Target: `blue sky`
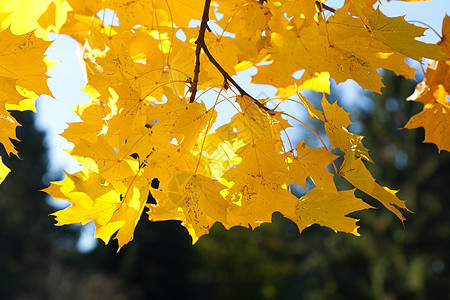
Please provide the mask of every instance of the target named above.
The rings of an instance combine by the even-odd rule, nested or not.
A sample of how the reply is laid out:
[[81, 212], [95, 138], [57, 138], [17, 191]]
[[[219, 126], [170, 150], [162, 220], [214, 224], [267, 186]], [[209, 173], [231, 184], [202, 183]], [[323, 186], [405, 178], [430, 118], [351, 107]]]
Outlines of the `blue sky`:
[[[37, 126], [46, 132], [46, 140], [50, 153], [50, 169], [53, 174], [61, 174], [63, 169], [70, 173], [78, 171], [77, 163], [63, 149], [71, 148], [71, 144], [58, 135], [67, 127], [67, 122], [73, 122], [79, 120], [69, 105], [76, 105], [87, 99], [85, 94], [81, 91], [85, 83], [85, 77], [80, 65], [80, 54], [77, 43], [68, 36], [58, 36], [53, 44], [54, 48], [46, 52], [52, 61], [61, 61], [48, 73], [52, 77], [47, 81], [55, 99], [44, 95], [38, 99], [36, 104], [37, 110]], [[450, 0], [438, 0], [411, 2], [393, 1], [387, 2], [383, 0], [381, 10], [389, 16], [405, 16], [406, 21], [419, 21], [428, 25], [441, 34], [442, 21], [445, 15], [450, 13]], [[93, 239], [93, 228], [91, 224], [83, 233], [79, 246], [80, 250], [85, 251], [91, 249], [96, 243]], [[354, 82], [347, 82], [339, 86], [345, 91], [345, 97], [349, 102], [358, 98], [361, 90]], [[431, 30], [427, 30], [422, 41], [434, 43], [439, 41], [439, 37]], [[343, 0], [328, 0], [326, 4], [332, 7], [342, 7]], [[249, 77], [241, 74], [238, 82], [249, 82]], [[258, 91], [252, 91], [253, 87], [247, 87], [253, 95], [258, 95]]]

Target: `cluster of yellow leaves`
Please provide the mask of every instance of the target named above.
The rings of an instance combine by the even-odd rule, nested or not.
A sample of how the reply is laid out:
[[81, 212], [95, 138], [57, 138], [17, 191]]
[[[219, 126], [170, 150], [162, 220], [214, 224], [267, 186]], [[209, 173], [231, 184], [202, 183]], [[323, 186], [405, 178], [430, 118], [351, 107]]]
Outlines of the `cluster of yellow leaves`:
[[[448, 56], [437, 46], [416, 41], [425, 29], [409, 24], [401, 17], [389, 18], [373, 7], [377, 0], [346, 0], [343, 7], [336, 10], [326, 7], [326, 1], [272, 0], [217, 0], [207, 7], [208, 0], [183, 1], [179, 0], [154, 1], [132, 0], [50, 0], [44, 1], [24, 0], [18, 2], [6, 1], [0, 35], [1, 83], [0, 112], [0, 140], [10, 153], [16, 153], [7, 137], [14, 137], [15, 123], [6, 109], [20, 108], [30, 92], [50, 94], [45, 83], [46, 66], [41, 57], [50, 43], [42, 40], [50, 29], [71, 36], [82, 45], [88, 80], [85, 90], [91, 101], [74, 107], [82, 122], [72, 123], [62, 135], [75, 146], [69, 152], [80, 163], [81, 171], [51, 185], [46, 191], [55, 198], [71, 201], [71, 206], [55, 213], [59, 225], [94, 221], [96, 228], [95, 236], [107, 242], [114, 236], [121, 247], [132, 239], [134, 230], [145, 208], [150, 220], [179, 220], [187, 228], [194, 242], [208, 232], [216, 221], [228, 228], [234, 226], [256, 227], [271, 220], [272, 213], [277, 211], [295, 222], [301, 231], [314, 223], [357, 235], [357, 220], [346, 216], [352, 212], [371, 207], [353, 194], [355, 189], [338, 192], [334, 180], [337, 175], [343, 177], [356, 188], [370, 195], [403, 220], [399, 208], [407, 210], [403, 200], [398, 199], [395, 192], [376, 183], [363, 161], [372, 162], [361, 136], [348, 131], [349, 114], [336, 104], [330, 104], [324, 97], [319, 111], [298, 92], [306, 88], [329, 93], [329, 78], [340, 82], [353, 79], [366, 89], [379, 92], [382, 84], [376, 69], [385, 68], [412, 79], [415, 71], [405, 63], [405, 58], [447, 60]], [[317, 135], [324, 147], [310, 148], [303, 141], [296, 145], [286, 146], [281, 137], [290, 126], [286, 118], [296, 119], [282, 109], [284, 101], [300, 103], [310, 115], [324, 123], [329, 146]], [[277, 110], [264, 109], [266, 102], [259, 102], [248, 95], [231, 93], [239, 89], [227, 80], [224, 74], [232, 75], [251, 66], [259, 70], [251, 82], [274, 85], [277, 89]], [[204, 42], [210, 54], [203, 47], [199, 62], [195, 60], [199, 30], [190, 19], [201, 20], [206, 6], [212, 31], [205, 32]], [[212, 130], [221, 110], [216, 109], [221, 102], [228, 102], [237, 110], [229, 123]], [[316, 186], [299, 199], [290, 192], [291, 183], [305, 187], [308, 176]], [[193, 103], [188, 100], [195, 84], [200, 92]], [[344, 162], [337, 168], [337, 155], [330, 152], [339, 149]], [[442, 87], [431, 93], [439, 93], [437, 103], [443, 104]], [[119, 24], [107, 19], [107, 11], [112, 11]], [[298, 79], [293, 74], [302, 70], [304, 74]]]
[[[34, 103], [37, 96], [43, 94], [52, 95], [46, 84], [47, 77], [46, 73], [52, 65], [51, 61], [45, 60], [44, 53], [51, 44], [48, 40], [48, 32], [38, 24], [44, 22], [46, 8], [52, 0], [46, 1], [3, 1], [0, 5], [0, 119], [0, 142], [9, 154], [17, 155], [18, 153], [10, 139], [16, 139], [17, 121], [10, 115], [9, 110], [35, 110]], [[0, 156], [0, 184], [10, 171], [3, 163]], [[61, 23], [61, 17], [66, 14], [61, 12], [58, 16]]]

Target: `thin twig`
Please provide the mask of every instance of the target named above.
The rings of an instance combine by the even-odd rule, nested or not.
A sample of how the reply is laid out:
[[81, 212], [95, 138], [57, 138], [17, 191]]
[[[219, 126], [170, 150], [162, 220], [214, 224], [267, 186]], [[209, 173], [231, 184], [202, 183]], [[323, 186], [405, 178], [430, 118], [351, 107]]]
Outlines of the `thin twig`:
[[191, 90], [190, 103], [194, 102], [197, 91], [198, 80], [200, 71], [200, 56], [202, 47], [205, 43], [204, 40], [205, 32], [208, 26], [207, 23], [209, 20], [209, 12], [211, 0], [205, 0], [205, 4], [202, 19], [198, 37], [196, 43], [195, 59], [194, 78], [192, 82]]
[[336, 10], [333, 8], [319, 1], [316, 1], [316, 5], [317, 4], [321, 7], [321, 11], [325, 10], [324, 9], [329, 11], [333, 13], [335, 13]]
[[205, 0], [205, 4], [200, 28], [198, 37], [196, 43], [196, 49], [195, 56], [196, 54], [194, 73], [194, 78], [190, 89], [191, 93], [190, 99], [190, 103], [194, 102], [197, 91], [199, 72], [200, 74], [200, 55], [202, 49], [210, 61], [222, 75], [224, 77], [225, 81], [231, 83], [239, 92], [242, 96], [246, 96], [252, 99], [253, 102], [261, 109], [272, 116], [276, 113], [267, 107], [249, 94], [238, 84], [215, 59], [210, 52], [204, 40], [205, 34], [206, 29], [210, 30], [207, 23], [209, 19], [209, 11], [211, 0]]
[[207, 44], [203, 44], [202, 48], [209, 60], [216, 68], [222, 75], [225, 79], [227, 81], [233, 85], [238, 91], [242, 96], [246, 96], [252, 99], [252, 100], [256, 105], [267, 113], [271, 114], [273, 116], [274, 112], [265, 106], [265, 105], [254, 98], [243, 89], [223, 68], [215, 59], [210, 52], [206, 45]]
[[[309, 126], [305, 123], [293, 116], [287, 113], [281, 112], [281, 114], [283, 114], [295, 120], [303, 125], [307, 128], [319, 139], [323, 146], [327, 151], [331, 153], [330, 149], [329, 151], [326, 145], [322, 139], [319, 134], [318, 134]], [[333, 160], [332, 163], [332, 164], [337, 175], [338, 173], [339, 175], [338, 169], [335, 164]]]
[[442, 41], [443, 39], [443, 37], [433, 28], [429, 25], [423, 22], [419, 21], [414, 21], [415, 20], [411, 21], [407, 21], [411, 23], [416, 23], [421, 24], [425, 26], [429, 29], [433, 31]]

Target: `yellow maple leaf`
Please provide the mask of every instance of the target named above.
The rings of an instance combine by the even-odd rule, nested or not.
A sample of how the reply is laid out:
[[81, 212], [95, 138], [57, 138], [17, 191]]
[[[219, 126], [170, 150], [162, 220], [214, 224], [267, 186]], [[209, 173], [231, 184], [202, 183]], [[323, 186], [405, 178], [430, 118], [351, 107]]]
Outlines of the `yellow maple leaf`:
[[444, 54], [438, 45], [424, 43], [416, 40], [417, 37], [421, 37], [426, 29], [416, 26], [405, 21], [404, 17], [388, 17], [383, 14], [378, 7], [376, 10], [365, 10], [363, 5], [361, 5], [360, 0], [352, 0], [356, 7], [359, 15], [366, 26], [374, 38], [382, 42], [396, 51], [414, 59], [419, 60], [423, 57], [438, 60], [447, 60], [450, 58]]
[[19, 93], [16, 86], [18, 78], [4, 77], [6, 76], [0, 76], [0, 105], [5, 108], [11, 110], [20, 107], [21, 102], [27, 98]]
[[102, 120], [105, 116], [104, 112], [100, 105], [94, 102], [92, 102], [86, 105], [81, 105], [77, 106], [79, 117], [84, 121], [80, 122], [69, 123], [69, 127], [60, 135], [65, 138], [69, 141], [75, 144], [79, 143], [81, 139], [88, 141], [90, 143], [97, 143], [97, 137], [100, 133], [104, 125]]
[[0, 143], [4, 145], [5, 149], [8, 154], [13, 153], [11, 154], [17, 155], [17, 152], [15, 148], [10, 139], [16, 139], [16, 135], [15, 130], [19, 124], [11, 115], [8, 110], [15, 109], [20, 109], [22, 104], [26, 98], [20, 94], [17, 90], [16, 85], [17, 79], [12, 78], [8, 77], [0, 76]]
[[322, 104], [325, 117], [325, 129], [329, 138], [332, 149], [338, 148], [345, 153], [350, 152], [354, 152], [358, 156], [370, 162], [372, 162], [367, 149], [362, 142], [363, 138], [364, 137], [350, 132], [346, 129], [352, 123], [349, 118], [349, 113], [345, 112], [342, 108], [337, 105], [337, 100], [334, 104], [330, 104], [327, 99], [323, 95]]
[[145, 206], [148, 194], [149, 184], [147, 179], [142, 177], [131, 177], [126, 179], [125, 182], [127, 189], [124, 194], [120, 194], [110, 185], [106, 184], [102, 176], [92, 172], [88, 178], [79, 173], [72, 175], [67, 174], [64, 181], [53, 183], [46, 191], [53, 194], [56, 199], [70, 200], [71, 205], [65, 209], [54, 213], [58, 222], [58, 226], [75, 223], [80, 223], [85, 224], [90, 221], [93, 221], [96, 227], [95, 237], [102, 239], [106, 243], [108, 243], [112, 235], [117, 232], [116, 237], [119, 243], [119, 249], [132, 239], [135, 227]]
[[21, 86], [38, 94], [43, 94], [52, 95], [47, 86], [46, 82], [49, 77], [45, 73], [47, 72], [47, 68], [43, 60], [43, 55], [50, 43], [36, 37], [33, 32], [28, 33], [21, 35], [13, 35], [10, 30], [7, 29], [0, 32], [0, 66], [1, 64], [0, 74], [1, 78], [11, 78], [17, 80], [16, 84]]
[[152, 27], [156, 25], [164, 26], [171, 25], [172, 20], [170, 19], [169, 12], [155, 6], [161, 6], [151, 1], [144, 1], [108, 0], [100, 4], [102, 8], [108, 8], [114, 11], [119, 19], [121, 27], [132, 28], [137, 25]]
[[[377, 91], [382, 87], [381, 78], [377, 71], [380, 66], [391, 69], [409, 78], [413, 77], [413, 69], [408, 67], [404, 62], [405, 56], [396, 53], [384, 44], [375, 40], [365, 31], [361, 23], [355, 23], [355, 19], [343, 12], [336, 15], [336, 21], [333, 17], [325, 24], [306, 24], [297, 30], [294, 29], [271, 33], [270, 60], [278, 63], [260, 67], [266, 69], [264, 74], [257, 76], [258, 82], [262, 83], [262, 76], [272, 69], [274, 74], [279, 74], [280, 71], [291, 74], [295, 71], [305, 69], [305, 74], [313, 74], [327, 71], [338, 83], [351, 79], [355, 80], [365, 89]], [[281, 71], [281, 66], [285, 66], [285, 70]], [[288, 78], [288, 86], [292, 79]]]
[[150, 101], [145, 98], [145, 95], [141, 95], [140, 91], [133, 88], [128, 80], [124, 79], [123, 83], [118, 87], [114, 87], [114, 89], [117, 94], [117, 98], [114, 104], [110, 101], [111, 110], [116, 112], [107, 122], [108, 130], [111, 134], [118, 133], [120, 141], [124, 141], [131, 135], [132, 135], [135, 128], [144, 128], [146, 124], [148, 107]]
[[[423, 103], [424, 107], [422, 112], [412, 117], [404, 127], [410, 129], [420, 127], [425, 128], [425, 138], [424, 142], [428, 142], [435, 143], [440, 151], [443, 150], [450, 151], [450, 143], [448, 136], [450, 133], [450, 120], [449, 116], [450, 110], [450, 61], [441, 61], [429, 60], [424, 80], [416, 86], [414, 93], [406, 99]], [[443, 23], [443, 37], [439, 44], [449, 56], [450, 54], [450, 16], [445, 16]]]
[[191, 151], [186, 149], [181, 145], [176, 145], [168, 143], [158, 143], [158, 141], [151, 144], [151, 146], [155, 149], [148, 158], [147, 166], [144, 170], [144, 175], [150, 178], [159, 178], [161, 189], [165, 189], [173, 176], [182, 171], [194, 173], [197, 168], [197, 173], [204, 175], [204, 169], [199, 159], [190, 152]]
[[295, 205], [296, 197], [287, 191], [287, 186], [290, 182], [287, 173], [287, 164], [285, 161], [285, 156], [278, 151], [278, 143], [274, 138], [261, 138], [239, 149], [236, 153], [243, 159], [240, 163], [225, 171], [222, 177], [228, 181], [234, 183], [230, 189], [227, 198], [235, 204], [231, 209], [228, 221], [234, 226], [236, 225], [256, 227], [265, 222], [270, 222], [273, 212], [278, 211], [286, 215], [292, 215]]
[[450, 71], [450, 61], [440, 61], [430, 60], [428, 63], [426, 73], [423, 75], [425, 76], [424, 80], [417, 85], [413, 94], [407, 98], [407, 100], [420, 102], [424, 104], [430, 104], [436, 102], [435, 94], [440, 87], [440, 86], [446, 91], [450, 90], [450, 81], [449, 77]]
[[[299, 93], [299, 97], [302, 103], [308, 112], [310, 118], [315, 117], [315, 118], [324, 122], [325, 122], [324, 116], [322, 112], [314, 107], [315, 106], [311, 103], [304, 97], [300, 94]], [[324, 99], [323, 97], [322, 101]]]
[[303, 140], [296, 147], [297, 155], [292, 155], [288, 154], [287, 158], [292, 161], [289, 165], [289, 173], [292, 181], [306, 189], [306, 177], [310, 177], [315, 185], [325, 190], [330, 193], [335, 193], [337, 192], [335, 184], [333, 180], [334, 175], [326, 171], [326, 167], [332, 163], [338, 156], [332, 154], [324, 147], [314, 149], [307, 147]]
[[20, 1], [3, 1], [0, 5], [0, 25], [3, 30], [10, 27], [12, 32], [16, 35], [21, 35], [36, 30], [36, 36], [48, 40], [48, 31], [52, 29], [57, 32], [66, 19], [66, 15], [70, 8], [69, 4], [65, 1], [59, 0], [22, 0]]
[[424, 142], [433, 143], [437, 145], [439, 151], [443, 150], [450, 151], [450, 141], [449, 137], [450, 133], [450, 107], [449, 94], [442, 85], [438, 85], [438, 90], [434, 93], [435, 101], [424, 105], [423, 111], [412, 117], [405, 126], [405, 128], [410, 129], [421, 127], [425, 128], [425, 138]]
[[117, 207], [120, 200], [120, 195], [116, 192], [112, 186], [106, 184], [103, 178], [95, 173], [91, 173], [87, 178], [80, 173], [74, 174], [66, 174], [66, 178], [62, 181], [58, 182], [52, 182], [49, 188], [43, 190], [52, 195], [55, 199], [68, 200], [72, 204], [64, 210], [58, 211], [53, 214], [58, 222], [57, 226], [75, 223], [80, 223], [85, 224], [90, 221], [94, 221], [97, 228], [101, 227], [109, 221]]
[[297, 225], [300, 231], [314, 224], [317, 224], [331, 228], [336, 232], [338, 231], [350, 233], [359, 236], [357, 229], [360, 227], [355, 224], [359, 220], [345, 216], [352, 212], [372, 208], [372, 207], [353, 195], [355, 190], [341, 191], [334, 193], [328, 193], [323, 189], [316, 187], [308, 192], [307, 194], [299, 199], [296, 204], [296, 215], [291, 217], [290, 217]]
[[226, 124], [207, 135], [205, 140], [202, 138], [197, 141], [198, 149], [193, 149], [191, 153], [202, 153], [202, 163], [206, 158], [206, 162], [204, 166], [207, 174], [212, 178], [218, 180], [223, 184], [228, 185], [222, 178], [223, 172], [227, 170], [232, 166], [242, 161], [241, 158], [237, 156], [236, 151], [245, 145], [242, 141], [237, 138], [237, 132], [235, 132], [235, 127], [231, 124]]
[[230, 194], [229, 199], [235, 204], [230, 207], [228, 215], [228, 227], [233, 226], [240, 226], [256, 228], [263, 223], [270, 223], [274, 212], [279, 212], [286, 216], [294, 215], [295, 209], [295, 204], [298, 198], [284, 188], [277, 182], [281, 181], [274, 178], [278, 177], [274, 174], [270, 177], [276, 181], [268, 179], [261, 175], [254, 176], [250, 178], [240, 177], [241, 180], [229, 190]]
[[80, 163], [85, 171], [96, 172], [100, 174], [110, 182], [112, 181], [119, 180], [133, 176], [136, 170], [136, 167], [128, 153], [123, 154], [119, 149], [115, 148], [102, 136], [98, 136], [96, 143], [91, 143], [81, 138], [79, 143], [70, 151], [71, 155]]
[[184, 222], [192, 237], [194, 243], [203, 235], [208, 233], [211, 226], [217, 221], [223, 223], [227, 223], [227, 210], [229, 206], [228, 202], [220, 193], [225, 187], [217, 181], [207, 177], [189, 172], [178, 172], [172, 179], [168, 185], [166, 191], [168, 199], [175, 205], [181, 208], [185, 217]]
[[261, 32], [265, 30], [271, 17], [271, 13], [267, 3], [254, 1], [233, 1], [223, 0], [221, 1], [216, 1], [219, 5], [219, 12], [223, 12], [225, 15], [218, 23], [221, 27], [227, 31], [237, 33], [238, 31], [241, 36], [246, 38], [261, 34]]
[[117, 232], [115, 237], [118, 241], [119, 246], [118, 250], [131, 240], [132, 240], [135, 228], [141, 216], [147, 200], [149, 189], [149, 183], [147, 178], [143, 177], [133, 177], [135, 176], [125, 179], [125, 183], [127, 187], [125, 194], [122, 194], [120, 202], [116, 207], [112, 216], [104, 226], [97, 228], [95, 235], [95, 237], [100, 238], [107, 244], [113, 234]]
[[[208, 46], [208, 48], [213, 56], [227, 72], [231, 75], [235, 74], [234, 68], [239, 62], [238, 56], [239, 56], [241, 52], [233, 38], [221, 36], [209, 36], [205, 37], [205, 41]], [[208, 61], [204, 62], [205, 71], [207, 71], [213, 82], [208, 81], [208, 84], [219, 85], [223, 82], [223, 77], [218, 71], [215, 66]]]
[[82, 3], [77, 5], [71, 0], [70, 3], [74, 10], [68, 12], [66, 21], [60, 29], [60, 33], [69, 35], [86, 48], [88, 44], [91, 49], [97, 49], [103, 51], [105, 50], [105, 44], [109, 43], [110, 36], [115, 32], [111, 26], [103, 26], [102, 20], [96, 15], [95, 6], [90, 6], [84, 1], [78, 1]]
[[172, 202], [168, 197], [168, 193], [157, 190], [151, 190], [151, 193], [154, 198], [158, 200], [156, 204], [146, 204], [149, 209], [147, 212], [150, 221], [156, 221], [177, 220], [184, 221], [185, 217], [182, 208]]
[[[316, 15], [318, 11], [317, 6], [321, 7], [319, 6], [321, 5], [316, 3], [320, 1], [318, 1], [312, 2], [314, 1], [303, 1], [288, 0], [281, 2], [283, 3], [282, 10], [283, 10], [287, 13], [287, 17], [298, 17], [296, 18], [303, 16], [308, 19], [313, 19]], [[325, 1], [321, 1], [319, 2], [323, 2]]]
[[450, 56], [450, 16], [446, 15], [444, 18], [442, 26], [442, 39], [438, 44], [444, 48], [444, 50], [443, 50], [446, 54]]
[[11, 170], [3, 163], [1, 156], [0, 157], [0, 185], [3, 182]]
[[17, 155], [17, 151], [10, 139], [16, 139], [16, 128], [19, 124], [2, 105], [0, 102], [0, 142], [5, 148], [7, 154], [13, 153], [11, 154]]
[[236, 100], [243, 112], [235, 114], [229, 124], [236, 130], [237, 136], [237, 140], [241, 140], [244, 144], [255, 143], [260, 138], [267, 138], [274, 139], [281, 141], [280, 136], [280, 132], [292, 126], [286, 120], [282, 118], [280, 113], [273, 111], [265, 110], [260, 107], [265, 107], [260, 100], [253, 99], [246, 95], [236, 97]]
[[[275, 175], [275, 178], [282, 174], [287, 177], [287, 165], [285, 158], [280, 152], [280, 141], [278, 141], [273, 138], [264, 137], [256, 140], [239, 149], [236, 153], [242, 158], [242, 162], [234, 168], [241, 169], [238, 172], [238, 176], [248, 176], [246, 175], [254, 176], [256, 175], [263, 176], [270, 181], [271, 175]], [[245, 182], [245, 180], [238, 180], [238, 182]]]
[[[37, 112], [35, 102], [37, 96], [35, 92], [29, 90], [22, 87], [16, 84], [15, 88], [16, 90], [19, 94], [22, 100], [16, 102], [12, 96], [5, 98], [5, 105], [6, 109], [11, 110], [24, 111], [29, 110], [35, 112]], [[13, 87], [15, 86], [10, 86]]]
[[156, 60], [158, 64], [142, 64], [132, 58], [128, 50], [128, 43], [133, 44], [129, 41], [137, 35], [135, 33], [123, 35], [119, 34], [114, 36], [113, 42], [109, 43], [109, 48], [106, 53], [92, 59], [86, 60], [88, 71], [89, 85], [96, 89], [100, 93], [102, 101], [107, 102], [106, 97], [109, 93], [110, 86], [119, 87], [127, 80], [130, 82], [131, 87], [139, 91], [143, 99], [148, 97], [154, 100], [161, 101], [163, 93], [161, 87], [170, 83], [170, 74], [164, 70], [165, 66], [164, 61]]
[[170, 90], [163, 88], [168, 100], [163, 104], [157, 104], [148, 109], [148, 117], [159, 121], [156, 125], [152, 127], [152, 134], [155, 139], [161, 139], [170, 142], [176, 137], [178, 144], [182, 144], [187, 151], [190, 151], [200, 137], [206, 135], [210, 125], [214, 123], [218, 113], [213, 109], [206, 110], [205, 104], [196, 102], [192, 103], [187, 103], [187, 99], [178, 97]]
[[58, 0], [54, 0], [50, 2], [45, 12], [39, 17], [38, 22], [39, 26], [46, 31], [53, 31], [58, 33], [62, 25], [66, 22], [67, 16], [67, 12], [71, 10], [71, 8], [67, 1]]
[[[278, 89], [277, 95], [282, 98], [286, 98], [296, 94], [300, 91], [310, 89], [318, 92], [329, 93], [330, 91], [330, 81], [329, 83], [330, 75], [328, 72], [316, 72], [311, 76], [305, 72], [299, 80], [295, 79], [292, 75], [294, 72], [298, 70], [295, 65], [288, 65], [275, 61], [270, 64], [258, 66], [258, 73], [252, 77], [252, 83], [263, 84], [268, 84], [272, 85]], [[291, 76], [286, 76], [286, 74], [290, 74]]]
[[158, 30], [142, 28], [133, 30], [133, 32], [124, 32], [118, 35], [116, 38], [122, 40], [126, 46], [128, 52], [134, 61], [140, 63], [135, 67], [144, 70], [158, 70], [162, 73], [163, 69], [164, 63], [168, 62], [168, 57], [170, 52], [173, 51], [174, 36], [173, 29], [169, 27], [158, 26]]
[[410, 212], [406, 206], [404, 201], [399, 199], [396, 195], [396, 191], [391, 190], [387, 187], [383, 187], [376, 183], [375, 180], [365, 166], [361, 159], [356, 157], [353, 152], [347, 152], [344, 158], [344, 162], [341, 166], [339, 174], [349, 181], [352, 185], [381, 202], [384, 206], [392, 212], [403, 222], [405, 218], [399, 210], [398, 208], [404, 209]]
[[201, 20], [204, 3], [198, 0], [188, 2], [180, 0], [154, 1], [139, 1], [117, 0], [107, 0], [102, 3], [102, 8], [108, 8], [116, 12], [120, 20], [123, 20], [125, 27], [131, 28], [138, 25], [154, 28], [161, 24], [162, 25], [170, 25], [174, 24], [178, 27], [188, 27], [190, 20], [193, 19]]
[[255, 228], [263, 223], [271, 221], [272, 213], [278, 211], [285, 215], [292, 215], [295, 209], [295, 201], [298, 199], [287, 190], [289, 179], [286, 173], [287, 165], [284, 160], [284, 156], [276, 151], [276, 140], [265, 138], [267, 139], [260, 139], [254, 144], [250, 144], [238, 150], [237, 153], [243, 159], [240, 163], [225, 171], [222, 177], [232, 184], [228, 192], [227, 198], [234, 204], [230, 209], [228, 216], [228, 221], [231, 226], [236, 226], [236, 225]]

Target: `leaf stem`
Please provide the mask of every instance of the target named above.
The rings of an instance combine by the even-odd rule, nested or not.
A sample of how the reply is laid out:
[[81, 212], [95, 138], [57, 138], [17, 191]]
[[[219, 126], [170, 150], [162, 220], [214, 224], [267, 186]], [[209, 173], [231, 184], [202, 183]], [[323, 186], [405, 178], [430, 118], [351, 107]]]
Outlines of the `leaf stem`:
[[[330, 152], [326, 145], [320, 136], [309, 126], [308, 125], [297, 118], [293, 116], [288, 113], [283, 112], [279, 112], [295, 120], [303, 125], [311, 131], [320, 141], [325, 149]], [[338, 174], [339, 174], [338, 170], [333, 160], [332, 163], [332, 164], [337, 175]]]
[[443, 39], [443, 38], [434, 28], [427, 24], [423, 22], [419, 21], [414, 21], [414, 20], [412, 21], [408, 21], [411, 23], [417, 23], [425, 26], [429, 29], [433, 31], [442, 41]]

